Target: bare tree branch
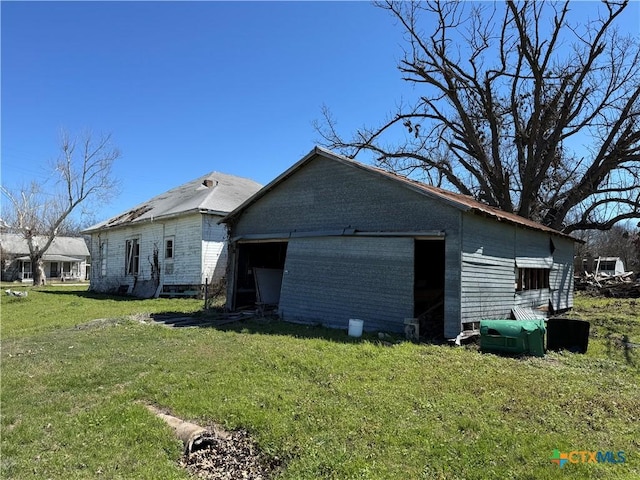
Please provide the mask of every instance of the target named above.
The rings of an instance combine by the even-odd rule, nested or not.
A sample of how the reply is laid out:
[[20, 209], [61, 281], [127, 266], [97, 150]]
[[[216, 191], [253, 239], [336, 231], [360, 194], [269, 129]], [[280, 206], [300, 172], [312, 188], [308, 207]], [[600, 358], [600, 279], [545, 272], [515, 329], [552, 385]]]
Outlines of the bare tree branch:
[[114, 163], [120, 156], [119, 150], [113, 146], [110, 135], [93, 136], [90, 132], [74, 138], [64, 131], [60, 135], [60, 156], [52, 166], [52, 171], [57, 179], [56, 185], [45, 192], [43, 186], [34, 182], [18, 191], [12, 191], [2, 186], [2, 193], [9, 201], [11, 208], [9, 219], [9, 226], [24, 237], [28, 244], [32, 264], [34, 284], [41, 284], [44, 280], [44, 272], [42, 268], [42, 258], [61, 231], [68, 230], [72, 220], [71, 215], [79, 206], [88, 204], [92, 201], [105, 201], [118, 191], [118, 182], [114, 177], [112, 168]]
[[[408, 47], [398, 66], [402, 78], [420, 88], [418, 100], [404, 105], [378, 128], [363, 127], [347, 140], [338, 134], [335, 121], [324, 108], [325, 123], [315, 125], [325, 144], [353, 157], [364, 151], [373, 152], [379, 165], [400, 172], [424, 170], [426, 177], [495, 206], [541, 222], [558, 230], [573, 231], [588, 224], [597, 229], [623, 219], [640, 217], [639, 182], [640, 148], [640, 46], [637, 37], [620, 35], [615, 24], [627, 7], [628, 1], [603, 1], [595, 19], [573, 25], [572, 18], [573, 2], [507, 1], [503, 4], [452, 2], [406, 2], [385, 1], [376, 4], [390, 13], [403, 29]], [[610, 208], [617, 201], [617, 210]]]

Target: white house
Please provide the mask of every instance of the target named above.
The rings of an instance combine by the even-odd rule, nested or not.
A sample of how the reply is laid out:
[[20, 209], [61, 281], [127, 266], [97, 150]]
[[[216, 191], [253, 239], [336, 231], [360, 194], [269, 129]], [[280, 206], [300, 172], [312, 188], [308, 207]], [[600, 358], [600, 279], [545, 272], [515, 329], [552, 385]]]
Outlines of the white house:
[[[56, 237], [49, 248], [43, 256], [43, 266], [46, 277], [50, 279], [67, 280], [85, 280], [88, 266], [89, 251], [83, 237]], [[2, 281], [15, 281], [32, 282], [32, 264], [29, 254], [29, 248], [27, 242], [22, 235], [10, 233], [1, 233], [0, 238], [0, 249], [2, 253]], [[36, 237], [34, 242], [43, 246], [46, 241], [45, 237]]]
[[625, 273], [625, 269], [624, 264], [621, 258], [617, 257], [599, 257], [594, 260], [594, 270], [596, 274], [603, 274], [612, 276], [616, 275], [620, 275]]
[[226, 234], [224, 226], [219, 225], [218, 221], [260, 189], [261, 185], [249, 179], [212, 172], [151, 199], [121, 214], [86, 229], [84, 233], [91, 235], [91, 247], [93, 262], [90, 279], [92, 291], [129, 293], [141, 297], [188, 295], [200, 294], [204, 283], [217, 283], [225, 277], [226, 265]]

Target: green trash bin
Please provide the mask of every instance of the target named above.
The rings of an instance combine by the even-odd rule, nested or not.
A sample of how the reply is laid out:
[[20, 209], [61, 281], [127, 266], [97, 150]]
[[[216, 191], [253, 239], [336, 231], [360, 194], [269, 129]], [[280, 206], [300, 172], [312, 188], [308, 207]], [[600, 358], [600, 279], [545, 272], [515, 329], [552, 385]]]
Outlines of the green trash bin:
[[544, 345], [545, 325], [544, 320], [529, 320], [525, 321], [517, 320], [481, 320], [480, 325], [480, 349], [484, 351], [496, 353], [525, 354], [542, 357], [544, 354]]

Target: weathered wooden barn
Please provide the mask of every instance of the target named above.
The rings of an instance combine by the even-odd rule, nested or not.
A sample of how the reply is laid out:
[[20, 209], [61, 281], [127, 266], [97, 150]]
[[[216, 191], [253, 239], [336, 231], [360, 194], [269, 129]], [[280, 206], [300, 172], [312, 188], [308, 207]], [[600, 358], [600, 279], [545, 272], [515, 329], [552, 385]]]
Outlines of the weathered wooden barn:
[[226, 267], [226, 230], [218, 221], [260, 189], [261, 185], [249, 179], [213, 172], [157, 196], [121, 214], [86, 229], [83, 233], [91, 235], [91, 247], [93, 262], [90, 279], [90, 290], [102, 292], [125, 292], [141, 297], [198, 295], [206, 281], [214, 283], [224, 278]]
[[363, 319], [365, 330], [403, 331], [407, 318], [422, 318], [422, 332], [453, 338], [465, 329], [472, 329], [481, 319], [510, 318], [513, 308], [536, 309], [541, 312], [562, 311], [572, 306], [574, 239], [530, 220], [489, 207], [468, 197], [423, 184], [379, 169], [361, 164], [321, 148], [315, 149], [224, 218], [230, 236], [227, 307], [231, 310], [254, 306], [256, 302], [277, 304], [277, 311], [284, 320], [318, 323], [335, 327], [347, 327], [350, 318]]

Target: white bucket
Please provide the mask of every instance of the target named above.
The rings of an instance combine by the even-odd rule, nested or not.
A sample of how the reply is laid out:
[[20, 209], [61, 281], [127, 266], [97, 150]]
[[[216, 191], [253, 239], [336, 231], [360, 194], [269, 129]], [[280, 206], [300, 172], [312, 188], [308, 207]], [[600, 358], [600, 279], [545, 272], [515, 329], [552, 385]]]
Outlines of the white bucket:
[[348, 335], [352, 337], [361, 337], [363, 330], [363, 320], [357, 319], [349, 319]]

